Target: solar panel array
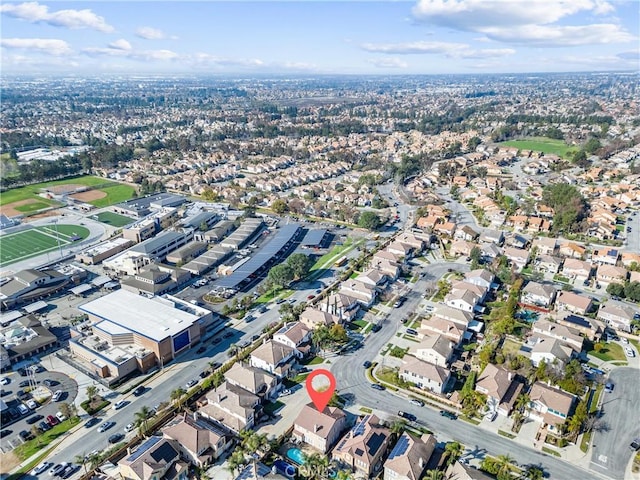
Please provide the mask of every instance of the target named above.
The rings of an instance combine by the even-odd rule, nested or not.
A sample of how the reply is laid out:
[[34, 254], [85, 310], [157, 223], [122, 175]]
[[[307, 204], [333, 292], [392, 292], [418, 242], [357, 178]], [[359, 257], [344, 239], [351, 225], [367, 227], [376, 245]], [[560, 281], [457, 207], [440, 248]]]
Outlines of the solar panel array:
[[368, 415], [364, 417], [363, 418], [359, 423], [355, 424], [352, 430], [353, 437], [358, 436], [364, 434], [364, 433], [366, 429], [366, 425], [370, 417], [370, 415]]
[[389, 456], [389, 461], [397, 457], [405, 455], [406, 452], [409, 446], [409, 437], [404, 433], [399, 439]]
[[320, 245], [323, 240], [324, 236], [326, 235], [327, 231], [326, 229], [314, 229], [308, 231], [300, 245], [303, 246], [311, 247]]
[[242, 265], [230, 275], [221, 279], [216, 282], [216, 286], [227, 288], [236, 288], [252, 275], [256, 273], [285, 247], [298, 232], [300, 228], [299, 224], [294, 223], [282, 226], [272, 240], [263, 247], [248, 261]]
[[132, 462], [138, 459], [142, 455], [164, 438], [160, 436], [152, 436], [146, 441], [140, 445], [140, 447], [127, 458], [127, 461]]

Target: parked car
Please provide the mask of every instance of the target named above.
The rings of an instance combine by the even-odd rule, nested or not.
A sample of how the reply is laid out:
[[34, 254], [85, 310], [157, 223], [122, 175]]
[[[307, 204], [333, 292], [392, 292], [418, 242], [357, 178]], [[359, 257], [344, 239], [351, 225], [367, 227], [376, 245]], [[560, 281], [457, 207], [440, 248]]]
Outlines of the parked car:
[[453, 413], [445, 410], [440, 410], [440, 412], [439, 412], [441, 416], [448, 418], [452, 420], [456, 420], [457, 418], [456, 414]]
[[415, 399], [411, 399], [409, 403], [410, 403], [417, 406], [422, 407], [424, 406], [424, 402], [420, 401], [422, 400]]
[[97, 431], [100, 433], [104, 432], [109, 429], [115, 425], [115, 422], [111, 421], [106, 421], [98, 427]]
[[84, 424], [85, 428], [90, 428], [99, 423], [100, 422], [100, 418], [96, 417], [92, 417]]
[[9, 390], [0, 389], [0, 397], [3, 397], [8, 395], [12, 393], [12, 392], [13, 391]]
[[220, 367], [221, 365], [221, 363], [217, 362], [213, 362], [211, 366], [213, 370], [214, 370]]
[[486, 414], [485, 415], [485, 419], [489, 421], [489, 422], [493, 422], [497, 417], [497, 415], [498, 415], [496, 411], [490, 411]]
[[55, 466], [49, 471], [49, 475], [52, 476], [57, 476], [70, 464], [66, 462], [61, 463]]
[[228, 331], [222, 336], [225, 338], [229, 338], [234, 336], [234, 332], [230, 331]]
[[38, 422], [44, 418], [44, 416], [42, 415], [34, 415], [30, 417], [26, 420], [26, 422], [27, 424], [32, 425]]
[[406, 331], [407, 334], [412, 335], [417, 335], [418, 333], [415, 329], [409, 328], [407, 328]]
[[51, 429], [52, 427], [44, 421], [42, 421], [38, 424], [38, 428], [43, 432], [45, 432]]
[[190, 379], [186, 384], [186, 388], [188, 389], [194, 386], [198, 383], [198, 381], [194, 379]]
[[133, 423], [128, 423], [124, 428], [124, 430], [127, 434], [135, 429], [135, 424]]
[[625, 347], [624, 350], [627, 357], [635, 357], [635, 352], [629, 347]]
[[0, 438], [4, 438], [6, 436], [10, 435], [14, 431], [7, 429], [0, 431]]
[[35, 400], [31, 399], [26, 402], [27, 407], [33, 410], [37, 409], [39, 405], [38, 404]]
[[418, 418], [414, 415], [410, 413], [402, 411], [398, 411], [398, 415], [401, 417], [406, 419], [410, 421], [416, 421], [417, 419]]
[[61, 398], [63, 394], [62, 390], [58, 390], [56, 391], [55, 391], [52, 397], [52, 401], [54, 402], [58, 402]]
[[206, 351], [206, 347], [204, 346], [202, 346], [200, 347], [196, 350], [197, 355], [198, 354], [200, 354], [205, 352]]
[[604, 392], [606, 393], [610, 393], [612, 392], [614, 388], [614, 384], [610, 382], [607, 382], [605, 385]]
[[635, 451], [636, 451], [640, 450], [640, 437], [638, 438], [636, 438], [630, 443], [629, 448]]
[[45, 420], [50, 426], [54, 426], [59, 423], [58, 419], [54, 416], [52, 415], [48, 415]]
[[28, 380], [24, 380], [19, 383], [19, 387], [24, 388], [29, 386], [31, 382]]
[[8, 385], [10, 383], [10, 379], [7, 377], [1, 377], [0, 380], [0, 385]]
[[53, 466], [53, 462], [43, 462], [34, 468], [32, 472], [34, 475], [38, 475], [44, 472]]
[[374, 324], [371, 330], [373, 331], [371, 332], [377, 332], [381, 330], [382, 328], [382, 326], [378, 324]]
[[291, 390], [287, 389], [285, 389], [280, 392], [280, 396], [287, 396], [292, 394]]
[[66, 479], [68, 478], [76, 472], [80, 467], [76, 465], [72, 464], [69, 464], [59, 475], [61, 478]]
[[29, 398], [29, 394], [28, 394], [22, 390], [18, 390], [16, 393], [16, 397], [20, 400], [24, 400]]
[[49, 379], [45, 379], [44, 381], [43, 379], [43, 384], [47, 387], [51, 387], [56, 385], [60, 382], [58, 382], [54, 380]]
[[58, 411], [56, 414], [56, 418], [61, 422], [65, 421], [67, 418], [62, 412]]
[[109, 444], [113, 444], [117, 443], [122, 439], [124, 438], [124, 434], [120, 433], [116, 433], [118, 434], [111, 435], [108, 439]]
[[222, 342], [222, 339], [219, 337], [217, 337], [212, 340], [212, 344], [218, 344]]
[[20, 432], [19, 431], [19, 436], [23, 441], [27, 441], [33, 438], [34, 437], [32, 433], [28, 431], [24, 430]]

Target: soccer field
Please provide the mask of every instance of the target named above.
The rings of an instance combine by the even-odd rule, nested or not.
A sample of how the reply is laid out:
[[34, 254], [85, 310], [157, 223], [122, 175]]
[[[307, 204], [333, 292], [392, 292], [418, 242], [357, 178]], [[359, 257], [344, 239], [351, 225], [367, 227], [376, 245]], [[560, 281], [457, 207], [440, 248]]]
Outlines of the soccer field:
[[90, 232], [87, 228], [74, 225], [67, 225], [61, 224], [36, 227], [26, 230], [10, 234], [4, 235], [0, 237], [0, 265], [4, 266], [13, 263], [51, 251], [58, 249], [59, 246], [63, 248], [73, 243], [84, 239], [88, 237]]

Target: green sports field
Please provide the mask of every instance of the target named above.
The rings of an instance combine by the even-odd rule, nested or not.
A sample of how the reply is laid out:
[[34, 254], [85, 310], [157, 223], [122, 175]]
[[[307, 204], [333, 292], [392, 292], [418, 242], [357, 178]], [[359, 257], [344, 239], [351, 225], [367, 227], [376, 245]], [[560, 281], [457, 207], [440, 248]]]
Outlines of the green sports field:
[[502, 146], [506, 146], [515, 147], [522, 150], [529, 150], [558, 155], [565, 158], [569, 155], [569, 153], [577, 151], [577, 147], [568, 145], [562, 140], [553, 139], [545, 137], [531, 137], [531, 138], [520, 140], [513, 140], [499, 143]]
[[135, 220], [129, 217], [111, 212], [107, 211], [108, 212], [102, 212], [96, 215], [97, 220], [103, 223], [116, 227], [121, 227], [129, 224], [134, 222]]
[[83, 226], [60, 224], [61, 225], [51, 224], [52, 225], [41, 226], [6, 235], [0, 236], [0, 265], [3, 266], [33, 257], [51, 251], [57, 250], [59, 245], [63, 248], [73, 243], [83, 240], [89, 236], [89, 230]]

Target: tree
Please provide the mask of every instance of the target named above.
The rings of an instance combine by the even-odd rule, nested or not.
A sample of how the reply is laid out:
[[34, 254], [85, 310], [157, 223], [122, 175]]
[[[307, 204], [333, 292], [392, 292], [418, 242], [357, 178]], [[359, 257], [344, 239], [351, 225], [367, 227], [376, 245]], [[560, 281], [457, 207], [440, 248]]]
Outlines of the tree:
[[88, 398], [90, 403], [93, 402], [98, 392], [98, 388], [94, 385], [90, 385], [86, 387], [86, 394]]
[[514, 459], [508, 454], [504, 455], [499, 455], [496, 459], [494, 464], [495, 468], [495, 473], [499, 480], [505, 479], [506, 480], [512, 478], [512, 474], [514, 467], [513, 463]]
[[74, 415], [74, 410], [69, 403], [65, 402], [61, 404], [59, 408], [61, 413], [65, 416], [70, 419], [75, 416]]
[[294, 279], [300, 279], [306, 277], [312, 265], [312, 261], [309, 256], [303, 253], [293, 253], [287, 260], [287, 265], [291, 268], [293, 275]]
[[524, 480], [543, 480], [544, 476], [544, 471], [542, 467], [535, 465], [527, 465], [520, 476]]
[[382, 223], [379, 216], [375, 213], [370, 211], [366, 211], [361, 213], [358, 219], [357, 223], [359, 227], [367, 229], [373, 231], [379, 229]]
[[237, 447], [227, 460], [227, 467], [235, 477], [236, 472], [240, 470], [243, 466], [247, 464], [246, 457], [241, 447]]
[[530, 399], [529, 395], [525, 393], [521, 393], [517, 398], [516, 401], [515, 406], [518, 410], [522, 412], [530, 406]]
[[300, 474], [305, 478], [309, 480], [323, 480], [328, 478], [330, 462], [327, 456], [316, 453], [308, 454], [303, 453], [304, 462], [300, 467]]
[[208, 229], [209, 228], [207, 222], [203, 220], [200, 224], [199, 226], [199, 230], [202, 232], [206, 232]]
[[80, 454], [82, 455], [76, 455], [74, 459], [75, 464], [80, 464], [84, 470], [85, 476], [89, 475], [88, 474], [87, 467], [88, 456], [84, 454]]
[[176, 404], [176, 405], [179, 411], [180, 410], [182, 405], [183, 398], [186, 393], [186, 392], [182, 387], [178, 387], [180, 388], [175, 389], [171, 392], [170, 396], [172, 403]]
[[270, 284], [278, 288], [282, 288], [286, 285], [293, 280], [294, 276], [293, 272], [291, 268], [288, 264], [280, 264], [272, 267], [269, 271], [267, 278]]
[[625, 297], [625, 287], [623, 284], [617, 283], [611, 283], [606, 287], [606, 292], [613, 296], [624, 297]]
[[444, 454], [446, 458], [446, 462], [447, 466], [451, 465], [459, 459], [462, 455], [464, 451], [464, 447], [458, 442], [448, 442], [445, 446], [445, 450]]
[[271, 208], [275, 213], [280, 215], [288, 211], [288, 206], [287, 202], [283, 199], [278, 199], [274, 200], [271, 205]]
[[436, 469], [426, 470], [424, 477], [423, 475], [422, 480], [445, 480], [445, 476], [444, 472], [441, 471]]
[[581, 221], [586, 217], [587, 213], [586, 201], [575, 186], [564, 183], [546, 185], [543, 189], [542, 200], [544, 204], [554, 209], [554, 213], [552, 229], [554, 233], [559, 232], [575, 232], [581, 230]]
[[624, 295], [626, 298], [635, 302], [640, 302], [640, 282], [634, 281], [627, 284], [624, 289]]
[[151, 410], [147, 406], [143, 406], [139, 411], [135, 413], [135, 423], [141, 436], [147, 435], [148, 427], [148, 421], [151, 415]]
[[214, 387], [214, 388], [218, 388], [225, 380], [224, 374], [220, 371], [219, 370], [215, 372], [214, 373], [211, 378], [211, 382]]
[[471, 249], [470, 253], [471, 263], [471, 267], [470, 265], [471, 270], [475, 270], [479, 268], [482, 255], [482, 252], [480, 248], [476, 246], [475, 246]]
[[219, 199], [219, 195], [212, 188], [207, 186], [203, 189], [201, 193], [201, 197], [205, 200], [211, 202], [216, 201]]

